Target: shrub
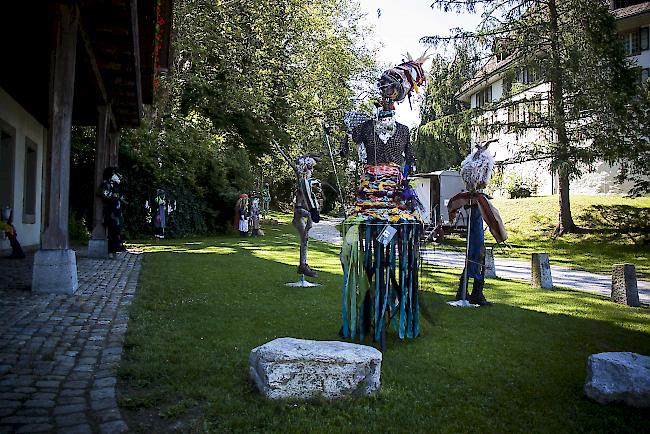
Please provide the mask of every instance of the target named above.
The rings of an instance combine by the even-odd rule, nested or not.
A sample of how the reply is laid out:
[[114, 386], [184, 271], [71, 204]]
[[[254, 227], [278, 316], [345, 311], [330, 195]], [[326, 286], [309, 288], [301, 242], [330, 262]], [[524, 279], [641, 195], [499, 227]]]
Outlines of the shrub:
[[537, 193], [538, 187], [538, 183], [536, 179], [532, 177], [525, 178], [517, 172], [511, 172], [506, 175], [504, 183], [504, 187], [508, 193], [509, 197], [514, 199], [517, 198], [522, 198], [529, 197]]
[[85, 216], [78, 218], [75, 212], [71, 210], [69, 217], [69, 238], [74, 241], [84, 245], [87, 245], [91, 235], [87, 227]]

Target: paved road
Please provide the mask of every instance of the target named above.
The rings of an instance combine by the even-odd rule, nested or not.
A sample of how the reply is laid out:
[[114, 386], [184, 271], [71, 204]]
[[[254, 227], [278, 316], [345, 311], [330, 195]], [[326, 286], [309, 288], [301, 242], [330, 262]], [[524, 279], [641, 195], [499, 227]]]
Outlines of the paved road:
[[[555, 285], [608, 297], [611, 295], [611, 276], [579, 271], [557, 266], [551, 266], [552, 278]], [[531, 262], [495, 257], [495, 267], [497, 276], [501, 278], [530, 281], [531, 271]], [[424, 259], [436, 265], [454, 268], [464, 268], [464, 252], [437, 249], [424, 251]], [[341, 238], [335, 226], [342, 220], [337, 218], [323, 220], [314, 226], [310, 232], [310, 238], [340, 245]], [[650, 282], [638, 280], [638, 287], [640, 303], [650, 304]]]

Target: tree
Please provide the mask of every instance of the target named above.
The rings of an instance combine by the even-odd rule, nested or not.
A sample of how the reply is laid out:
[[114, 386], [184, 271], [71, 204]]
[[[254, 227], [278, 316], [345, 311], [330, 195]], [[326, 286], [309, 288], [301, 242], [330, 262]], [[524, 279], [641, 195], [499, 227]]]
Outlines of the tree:
[[459, 101], [456, 97], [467, 78], [473, 76], [476, 71], [476, 63], [471, 52], [471, 47], [466, 44], [457, 46], [451, 59], [439, 55], [433, 56], [430, 71], [427, 78], [425, 98], [421, 108], [421, 124], [415, 132], [416, 156], [418, 163], [419, 170], [425, 172], [448, 169], [460, 165], [470, 146], [471, 130], [471, 116], [467, 106]]
[[[319, 0], [306, 4], [297, 0], [176, 0], [174, 4], [173, 56], [169, 72], [158, 76], [154, 105], [146, 107], [142, 128], [122, 132], [120, 154], [120, 169], [125, 175], [125, 193], [129, 202], [125, 215], [127, 231], [132, 235], [149, 233], [144, 204], [158, 188], [163, 188], [177, 205], [167, 234], [184, 235], [221, 231], [228, 228], [238, 194], [252, 191], [262, 176], [271, 184], [272, 196], [289, 202], [295, 177], [269, 146], [273, 138], [284, 144], [293, 154], [322, 148], [321, 120], [342, 120], [343, 113], [352, 108], [353, 82], [373, 65], [371, 55], [362, 43], [359, 8], [342, 0]], [[77, 129], [78, 140], [73, 150], [73, 164], [87, 160], [87, 149], [92, 150], [92, 135], [86, 137]], [[321, 164], [317, 175], [327, 180], [332, 170], [331, 164]]]
[[[577, 230], [571, 214], [569, 191], [570, 182], [598, 159], [614, 160], [623, 158], [619, 144], [625, 141], [625, 131], [621, 128], [604, 128], [607, 124], [624, 125], [630, 119], [629, 102], [636, 93], [634, 73], [629, 67], [616, 32], [615, 21], [604, 2], [588, 0], [435, 0], [432, 7], [438, 7], [446, 11], [466, 9], [470, 13], [482, 8], [483, 18], [476, 32], [465, 32], [458, 30], [451, 36], [436, 36], [425, 38], [426, 42], [435, 44], [458, 40], [471, 40], [501, 56], [510, 60], [513, 70], [536, 70], [551, 89], [539, 98], [546, 103], [547, 109], [532, 122], [528, 120], [508, 123], [507, 127], [518, 132], [532, 128], [549, 131], [544, 140], [522, 150], [518, 157], [522, 159], [549, 159], [551, 168], [558, 173], [560, 211], [556, 233], [561, 234]], [[506, 99], [482, 108], [479, 112], [494, 111], [513, 103]]]

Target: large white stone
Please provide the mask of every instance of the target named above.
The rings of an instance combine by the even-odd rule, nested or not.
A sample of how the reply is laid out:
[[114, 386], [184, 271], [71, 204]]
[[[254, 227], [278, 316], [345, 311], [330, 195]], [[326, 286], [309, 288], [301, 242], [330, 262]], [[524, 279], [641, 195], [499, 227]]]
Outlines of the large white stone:
[[293, 398], [298, 399], [306, 399], [321, 396], [327, 399], [334, 399], [350, 396], [370, 395], [379, 390], [382, 354], [377, 349], [367, 346], [336, 341], [321, 341], [305, 340], [285, 337], [276, 339], [252, 350], [249, 359], [250, 374], [261, 393], [271, 399]]
[[587, 376], [584, 389], [587, 396], [602, 404], [617, 402], [622, 402], [635, 407], [650, 407], [650, 357], [645, 356], [630, 352], [607, 352], [590, 355], [588, 359]]
[[34, 256], [32, 284], [32, 292], [45, 293], [74, 294], [78, 288], [78, 281], [76, 260], [76, 256], [74, 250], [68, 249], [60, 250], [38, 250]]

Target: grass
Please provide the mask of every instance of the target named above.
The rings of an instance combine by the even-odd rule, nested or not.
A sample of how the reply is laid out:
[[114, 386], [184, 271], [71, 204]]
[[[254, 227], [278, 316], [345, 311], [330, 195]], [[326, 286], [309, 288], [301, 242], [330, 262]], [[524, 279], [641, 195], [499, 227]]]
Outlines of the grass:
[[650, 424], [650, 412], [620, 405], [602, 406], [586, 399], [582, 394], [588, 354], [609, 351], [631, 351], [650, 355], [650, 310], [621, 307], [601, 298], [566, 290], [542, 291], [505, 280], [489, 281], [485, 294], [496, 304], [489, 308], [459, 311], [444, 304], [452, 297], [459, 277], [456, 269], [427, 269], [421, 287], [424, 301], [434, 323], [422, 320], [422, 337], [401, 343], [390, 332], [381, 372], [382, 392], [374, 397], [333, 402], [318, 400], [303, 402], [264, 400], [256, 391], [248, 376], [248, 356], [252, 348], [282, 336], [335, 341], [340, 324], [340, 294], [341, 274], [337, 247], [319, 242], [311, 242], [310, 264], [319, 271], [320, 288], [290, 288], [283, 283], [296, 280], [297, 237], [287, 224], [265, 228], [266, 237], [241, 239], [227, 236], [201, 240], [166, 241], [155, 245], [142, 245], [145, 255], [136, 298], [131, 308], [124, 355], [119, 369], [118, 392], [119, 404], [132, 432], [276, 432], [280, 433], [337, 432], [643, 432]]
[[[559, 209], [557, 196], [545, 196], [520, 199], [494, 199], [493, 203], [499, 211], [509, 234], [507, 242], [512, 248], [503, 250], [499, 249], [495, 250], [495, 255], [529, 260], [532, 252], [549, 252], [552, 264], [593, 272], [610, 274], [614, 264], [627, 263], [635, 264], [638, 275], [642, 278], [650, 278], [650, 197], [632, 199], [615, 196], [571, 196], [572, 213], [575, 223], [582, 228], [581, 233], [554, 237], [553, 232], [558, 220]], [[456, 236], [449, 236], [445, 243], [454, 248], [464, 248], [464, 241]], [[486, 243], [491, 244], [495, 241], [486, 230]]]

